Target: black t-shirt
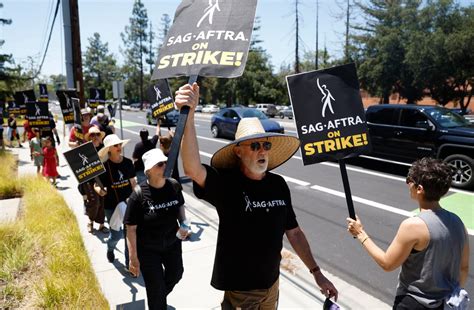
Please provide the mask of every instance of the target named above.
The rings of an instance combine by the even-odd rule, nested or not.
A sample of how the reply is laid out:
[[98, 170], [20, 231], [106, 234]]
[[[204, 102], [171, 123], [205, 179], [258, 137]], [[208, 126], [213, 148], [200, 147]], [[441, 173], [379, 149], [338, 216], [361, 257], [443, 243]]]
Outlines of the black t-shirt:
[[156, 148], [157, 140], [158, 142], [159, 137], [158, 135], [154, 135], [151, 139], [149, 139], [144, 142], [141, 141], [136, 144], [133, 152], [132, 157], [138, 159], [134, 162], [135, 170], [138, 171], [143, 171], [144, 169], [144, 164], [142, 158], [143, 154], [152, 149]]
[[107, 209], [114, 209], [119, 202], [124, 201], [129, 197], [133, 190], [129, 179], [130, 179], [136, 176], [132, 161], [130, 159], [123, 157], [123, 160], [119, 163], [113, 163], [110, 159], [106, 161], [104, 165], [106, 170], [107, 171], [99, 176], [101, 181], [106, 188], [107, 186], [107, 193], [104, 202], [104, 207]]
[[124, 219], [124, 224], [131, 225], [137, 225], [137, 246], [143, 249], [164, 250], [179, 240], [175, 235], [179, 227], [178, 221], [179, 209], [184, 203], [184, 199], [181, 192], [177, 193], [171, 182], [168, 179], [162, 188], [156, 188], [152, 187], [145, 181], [140, 184], [142, 194], [140, 199], [135, 191], [130, 196], [127, 206], [127, 210]]
[[218, 235], [217, 246], [211, 285], [217, 289], [224, 290], [242, 290], [267, 289], [279, 278], [279, 266], [281, 258], [282, 240], [284, 231], [298, 227], [295, 214], [292, 207], [289, 189], [285, 181], [281, 176], [268, 172], [262, 180], [258, 181], [252, 180], [246, 177], [237, 169], [215, 169], [205, 165], [207, 171], [207, 175], [204, 189], [194, 182], [194, 192], [197, 197], [206, 200], [216, 207], [220, 220]]

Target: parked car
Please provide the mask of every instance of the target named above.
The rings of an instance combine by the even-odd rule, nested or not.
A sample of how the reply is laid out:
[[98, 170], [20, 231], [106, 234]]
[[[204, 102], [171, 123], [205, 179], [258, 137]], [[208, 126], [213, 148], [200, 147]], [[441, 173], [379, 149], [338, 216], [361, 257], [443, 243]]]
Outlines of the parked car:
[[201, 105], [197, 105], [195, 109], [195, 112], [202, 112], [203, 108], [203, 106]]
[[[176, 126], [178, 122], [179, 118], [179, 111], [175, 110], [172, 110], [164, 115], [161, 119], [161, 126], [165, 127], [169, 127]], [[146, 115], [147, 123], [150, 125], [157, 125], [157, 119], [152, 117], [151, 110], [152, 109], [148, 109]]]
[[452, 185], [459, 188], [468, 189], [474, 189], [474, 126], [461, 116], [445, 108], [434, 106], [426, 106], [410, 104], [399, 105], [394, 103], [367, 107], [366, 116], [374, 156], [402, 161], [410, 163], [420, 158], [428, 156], [445, 160], [454, 168], [454, 173]]
[[266, 103], [260, 103], [256, 105], [256, 108], [262, 112], [269, 117], [274, 117], [276, 116], [278, 111], [275, 105], [274, 104]]
[[204, 106], [202, 110], [202, 113], [215, 113], [219, 111], [219, 107], [215, 105], [210, 104], [205, 106]]
[[217, 138], [220, 137], [227, 137], [231, 139], [235, 139], [235, 134], [239, 123], [242, 118], [251, 117], [257, 117], [261, 122], [266, 132], [284, 133], [284, 129], [278, 122], [271, 120], [262, 112], [258, 110], [253, 108], [239, 107], [234, 107], [230, 108], [225, 108], [221, 110], [217, 113], [212, 116], [211, 121], [211, 130], [213, 137]]
[[293, 119], [293, 111], [291, 107], [283, 107], [282, 109], [278, 111], [277, 116], [283, 119], [284, 118], [286, 117], [290, 119]]

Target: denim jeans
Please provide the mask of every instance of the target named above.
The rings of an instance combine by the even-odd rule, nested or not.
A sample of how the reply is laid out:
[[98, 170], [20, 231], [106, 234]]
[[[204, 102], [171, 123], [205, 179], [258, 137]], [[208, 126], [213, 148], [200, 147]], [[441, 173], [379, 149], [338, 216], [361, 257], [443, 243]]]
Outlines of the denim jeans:
[[[129, 257], [128, 248], [126, 240], [126, 229], [120, 229], [119, 231], [109, 228], [110, 232], [109, 236], [107, 240], [107, 250], [109, 251], [113, 251], [116, 247], [117, 244], [122, 237], [123, 236], [124, 237], [125, 245], [125, 264], [128, 269], [129, 263]], [[107, 222], [110, 223], [110, 220], [114, 211], [114, 209], [105, 209], [105, 215], [107, 219]]]

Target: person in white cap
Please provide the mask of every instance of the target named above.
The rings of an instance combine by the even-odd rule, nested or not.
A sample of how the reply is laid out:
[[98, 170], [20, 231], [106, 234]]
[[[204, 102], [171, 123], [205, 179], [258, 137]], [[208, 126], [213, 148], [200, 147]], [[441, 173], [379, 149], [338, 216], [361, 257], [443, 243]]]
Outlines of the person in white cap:
[[215, 206], [219, 217], [219, 227], [214, 267], [211, 284], [214, 288], [225, 291], [221, 309], [276, 309], [278, 302], [280, 264], [283, 234], [285, 234], [297, 254], [302, 260], [314, 278], [315, 282], [326, 297], [334, 297], [337, 301], [338, 292], [334, 285], [323, 274], [313, 255], [305, 235], [299, 226], [293, 208], [289, 188], [284, 179], [270, 171], [290, 159], [297, 150], [300, 144], [296, 137], [281, 134], [265, 132], [258, 118], [245, 118], [240, 121], [235, 137], [237, 139], [219, 150], [213, 155], [210, 166], [201, 164], [194, 121], [194, 111], [199, 101], [199, 86], [195, 83], [181, 87], [176, 93], [175, 102], [179, 108], [188, 105], [190, 109], [184, 133], [181, 152], [185, 174], [193, 180], [194, 194]]
[[[101, 160], [104, 164], [106, 172], [100, 175], [99, 177], [103, 187], [98, 184], [94, 186], [96, 191], [99, 195], [104, 196], [104, 205], [105, 215], [110, 226], [112, 216], [116, 208], [119, 203], [124, 203], [131, 193], [136, 185], [136, 175], [132, 161], [122, 155], [122, 147], [130, 141], [128, 140], [121, 140], [117, 135], [113, 134], [105, 137], [104, 142], [104, 147], [98, 153]], [[110, 235], [107, 241], [107, 260], [112, 263], [115, 259], [114, 250], [118, 241], [123, 237], [122, 229], [117, 230], [110, 228]], [[129, 261], [127, 244], [125, 242], [125, 265], [128, 270]]]
[[130, 256], [130, 271], [134, 276], [138, 276], [141, 269], [145, 283], [149, 309], [167, 309], [167, 296], [182, 277], [183, 271], [182, 249], [181, 240], [187, 237], [188, 227], [184, 213], [184, 200], [181, 185], [175, 180], [164, 176], [167, 158], [160, 149], [155, 148], [146, 152], [142, 157], [146, 179], [137, 186], [129, 198], [123, 224], [127, 226], [127, 239]]

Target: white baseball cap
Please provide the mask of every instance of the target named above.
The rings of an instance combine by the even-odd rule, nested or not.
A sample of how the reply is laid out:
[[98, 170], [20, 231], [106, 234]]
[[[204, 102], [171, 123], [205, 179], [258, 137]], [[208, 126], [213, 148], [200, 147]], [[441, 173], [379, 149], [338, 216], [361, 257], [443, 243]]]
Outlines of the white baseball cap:
[[145, 172], [152, 168], [155, 165], [160, 162], [166, 162], [168, 158], [169, 157], [165, 156], [161, 149], [156, 148], [151, 150], [150, 150], [143, 154], [142, 159], [144, 163], [144, 170]]

